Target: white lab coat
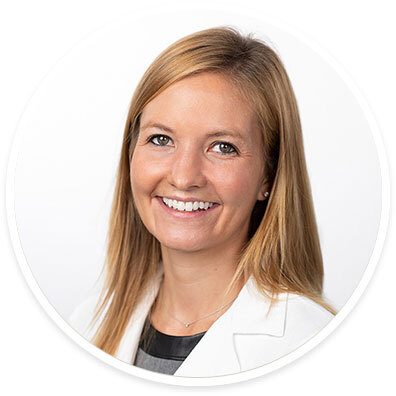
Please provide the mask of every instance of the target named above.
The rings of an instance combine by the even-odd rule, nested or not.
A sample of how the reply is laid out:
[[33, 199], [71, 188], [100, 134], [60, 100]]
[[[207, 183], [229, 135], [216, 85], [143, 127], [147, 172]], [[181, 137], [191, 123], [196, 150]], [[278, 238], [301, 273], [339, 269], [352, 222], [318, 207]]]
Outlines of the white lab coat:
[[[292, 294], [281, 294], [279, 300], [268, 313], [269, 305], [269, 300], [259, 293], [254, 283], [253, 279], [249, 279], [230, 308], [213, 324], [174, 374], [175, 376], [198, 377], [206, 377], [228, 375], [259, 367], [275, 360], [291, 352], [307, 341], [328, 324], [333, 317], [328, 311], [308, 298]], [[157, 294], [160, 283], [161, 277], [155, 280], [153, 287], [145, 296], [130, 320], [116, 354], [116, 358], [131, 364], [134, 360], [136, 354], [143, 325], [149, 310]], [[88, 325], [93, 314], [98, 296], [96, 295], [88, 299], [75, 310], [68, 321], [72, 327], [90, 341], [98, 324], [89, 330]]]

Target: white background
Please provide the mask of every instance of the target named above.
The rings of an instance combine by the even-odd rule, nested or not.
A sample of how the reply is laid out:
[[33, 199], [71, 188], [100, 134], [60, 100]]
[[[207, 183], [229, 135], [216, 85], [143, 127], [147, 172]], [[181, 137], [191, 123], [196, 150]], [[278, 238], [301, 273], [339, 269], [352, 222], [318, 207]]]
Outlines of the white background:
[[381, 170], [374, 135], [378, 138], [357, 98], [331, 63], [294, 35], [274, 26], [263, 16], [237, 13], [221, 9], [205, 9], [200, 5], [185, 3], [189, 6], [183, 9], [151, 8], [144, 13], [130, 14], [95, 32], [76, 46], [51, 69], [30, 100], [18, 125], [17, 138], [14, 149], [18, 155], [17, 164], [10, 160], [10, 173], [15, 181], [15, 193], [8, 196], [14, 207], [19, 240], [29, 267], [41, 290], [60, 315], [66, 319], [91, 291], [103, 267], [109, 216], [125, 121], [132, 94], [146, 68], [162, 50], [175, 40], [197, 31], [215, 26], [236, 26], [243, 32], [251, 32], [271, 45], [279, 53], [293, 84], [301, 115], [305, 147], [324, 262], [324, 297], [338, 312], [353, 293], [369, 262], [377, 237], [381, 213]]
[[[24, 279], [13, 254], [6, 225], [4, 220], [1, 225], [1, 263], [0, 288], [2, 316], [1, 337], [3, 344], [1, 356], [2, 372], [1, 390], [6, 394], [52, 394], [55, 390], [59, 395], [91, 393], [103, 394], [149, 390], [169, 394], [185, 392], [187, 388], [156, 384], [121, 373], [99, 361], [77, 346], [61, 332], [35, 300]], [[248, 382], [209, 389], [188, 389], [193, 392], [212, 392], [238, 394], [243, 392], [280, 394], [323, 395], [339, 392], [390, 394], [394, 392], [393, 377], [394, 367], [393, 360], [386, 361], [395, 351], [395, 326], [392, 290], [396, 273], [393, 263], [396, 253], [391, 243], [396, 234], [391, 220], [387, 238], [380, 263], [367, 290], [356, 307], [343, 323], [329, 338], [303, 358], [276, 372]], [[244, 1], [245, 6], [260, 9], [266, 17], [289, 25], [317, 42], [335, 57], [351, 75], [371, 105], [382, 131], [389, 157], [391, 176], [396, 154], [394, 113], [396, 84], [394, 73], [396, 66], [393, 37], [396, 33], [390, 7], [392, 2], [380, 1], [375, 5], [354, 1], [315, 2], [302, 0], [298, 2], [288, 1]], [[130, 1], [72, 1], [66, 2], [34, 1], [3, 2], [0, 17], [0, 34], [2, 59], [0, 76], [1, 94], [0, 144], [1, 172], [4, 187], [8, 156], [14, 132], [24, 107], [38, 84], [55, 62], [81, 38], [127, 12], [134, 12], [138, 6]], [[213, 2], [219, 4], [240, 4], [236, 1]], [[5, 208], [3, 203], [0, 216], [5, 219]], [[178, 1], [168, 1], [169, 6], [176, 7]]]

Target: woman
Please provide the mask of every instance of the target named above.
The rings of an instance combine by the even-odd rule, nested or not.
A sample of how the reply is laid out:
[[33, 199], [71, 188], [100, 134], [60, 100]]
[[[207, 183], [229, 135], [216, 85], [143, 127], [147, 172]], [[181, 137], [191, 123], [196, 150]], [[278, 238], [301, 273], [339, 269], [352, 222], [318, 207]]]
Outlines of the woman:
[[213, 28], [190, 35], [170, 46], [148, 68], [134, 94], [127, 119], [110, 222], [105, 283], [98, 303], [95, 297], [82, 304], [72, 316], [71, 323], [98, 347], [124, 361], [153, 371], [184, 376], [210, 376], [231, 374], [261, 366], [288, 353], [309, 339], [332, 319], [333, 310], [322, 298], [323, 271], [321, 254], [304, 154], [300, 121], [295, 96], [283, 65], [272, 49], [259, 40], [243, 36], [232, 28]]

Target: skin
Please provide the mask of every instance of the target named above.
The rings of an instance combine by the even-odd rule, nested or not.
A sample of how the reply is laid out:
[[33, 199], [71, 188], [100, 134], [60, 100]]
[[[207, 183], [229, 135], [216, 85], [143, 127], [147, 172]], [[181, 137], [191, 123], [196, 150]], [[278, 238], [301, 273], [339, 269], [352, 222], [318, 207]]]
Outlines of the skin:
[[[247, 103], [227, 77], [212, 73], [203, 73], [174, 83], [149, 103], [142, 112], [139, 136], [131, 162], [131, 186], [137, 209], [146, 227], [161, 243], [164, 271], [164, 277], [155, 306], [151, 314], [151, 322], [157, 330], [174, 335], [188, 335], [206, 331], [229, 307], [210, 317], [186, 328], [170, 316], [168, 312], [185, 322], [192, 321], [214, 311], [236, 297], [243, 285], [239, 284], [225, 297], [224, 292], [234, 273], [239, 254], [247, 239], [249, 219], [256, 200], [265, 200], [266, 186], [264, 182], [265, 171], [262, 158], [261, 134], [252, 107]], [[201, 213], [178, 212], [165, 206], [162, 201], [162, 196], [183, 201], [206, 201], [214, 203], [211, 209]]]

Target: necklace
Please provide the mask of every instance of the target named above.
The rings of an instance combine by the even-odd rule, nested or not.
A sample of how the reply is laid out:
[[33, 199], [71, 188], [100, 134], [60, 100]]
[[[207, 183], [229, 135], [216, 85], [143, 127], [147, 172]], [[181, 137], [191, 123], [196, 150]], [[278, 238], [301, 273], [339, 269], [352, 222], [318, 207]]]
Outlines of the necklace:
[[200, 318], [190, 322], [184, 322], [173, 315], [170, 312], [165, 304], [164, 305], [167, 312], [171, 317], [177, 321], [182, 324], [187, 328], [191, 325], [197, 322], [207, 318], [222, 310], [224, 308], [231, 304], [234, 300], [235, 302], [236, 296], [235, 298], [215, 311]]

